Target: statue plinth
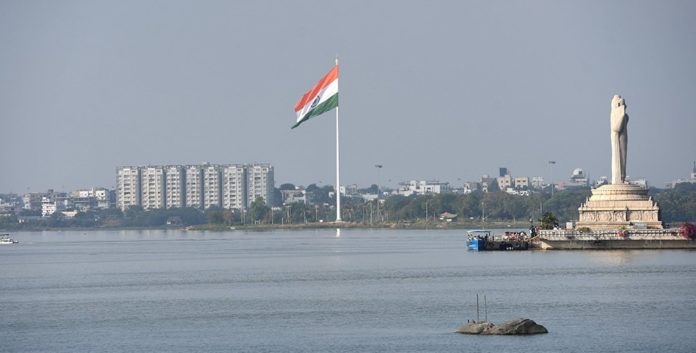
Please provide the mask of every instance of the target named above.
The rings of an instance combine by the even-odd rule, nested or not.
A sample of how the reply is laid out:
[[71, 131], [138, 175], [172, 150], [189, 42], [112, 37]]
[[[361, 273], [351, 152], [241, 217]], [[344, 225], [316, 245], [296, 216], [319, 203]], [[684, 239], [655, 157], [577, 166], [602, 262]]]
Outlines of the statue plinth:
[[585, 227], [595, 230], [614, 230], [641, 224], [650, 229], [664, 229], [659, 217], [659, 206], [648, 194], [647, 190], [640, 186], [628, 184], [609, 184], [592, 190], [592, 196], [583, 204], [579, 208], [579, 220], [576, 225], [578, 228]]

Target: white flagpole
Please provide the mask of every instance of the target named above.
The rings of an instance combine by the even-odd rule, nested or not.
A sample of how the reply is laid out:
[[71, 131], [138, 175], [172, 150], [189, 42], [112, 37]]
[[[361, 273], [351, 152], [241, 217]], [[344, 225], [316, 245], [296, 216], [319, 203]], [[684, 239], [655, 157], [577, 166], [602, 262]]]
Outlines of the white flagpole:
[[[340, 172], [339, 155], [340, 157], [339, 150], [339, 108], [337, 105], [336, 109], [336, 185], [335, 189], [336, 201], [336, 222], [342, 222], [341, 216], [340, 199], [341, 196], [340, 191]], [[338, 56], [336, 56], [335, 63], [338, 67]]]

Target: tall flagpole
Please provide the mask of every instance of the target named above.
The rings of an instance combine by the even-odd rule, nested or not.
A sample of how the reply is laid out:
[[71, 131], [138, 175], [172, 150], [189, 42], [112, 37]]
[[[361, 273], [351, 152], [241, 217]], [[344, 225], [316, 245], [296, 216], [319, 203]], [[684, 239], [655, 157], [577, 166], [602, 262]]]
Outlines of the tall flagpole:
[[[337, 104], [336, 109], [336, 185], [335, 189], [336, 201], [336, 222], [342, 222], [341, 216], [340, 199], [341, 196], [340, 191], [340, 172], [339, 155], [340, 157], [339, 150], [339, 108]], [[338, 67], [338, 56], [336, 56], [335, 63]]]

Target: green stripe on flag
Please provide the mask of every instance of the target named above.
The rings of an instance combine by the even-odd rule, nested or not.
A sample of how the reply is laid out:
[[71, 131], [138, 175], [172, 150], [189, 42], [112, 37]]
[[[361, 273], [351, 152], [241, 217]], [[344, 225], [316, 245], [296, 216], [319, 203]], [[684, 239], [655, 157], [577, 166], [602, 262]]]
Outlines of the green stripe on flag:
[[301, 120], [291, 127], [291, 130], [295, 128], [305, 121], [315, 116], [320, 115], [337, 107], [338, 105], [338, 92], [332, 96], [322, 103], [318, 105], [313, 109], [308, 112]]

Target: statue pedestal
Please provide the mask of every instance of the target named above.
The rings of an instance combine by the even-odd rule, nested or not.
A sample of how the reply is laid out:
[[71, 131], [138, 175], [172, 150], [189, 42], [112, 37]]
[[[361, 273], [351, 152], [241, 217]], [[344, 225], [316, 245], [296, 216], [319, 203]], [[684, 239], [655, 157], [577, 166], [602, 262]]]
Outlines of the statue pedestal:
[[647, 189], [632, 184], [609, 184], [592, 190], [592, 196], [583, 204], [579, 208], [579, 220], [576, 226], [578, 228], [586, 227], [592, 230], [615, 230], [624, 227], [629, 228], [640, 225], [649, 229], [663, 229], [662, 223], [659, 219], [659, 206], [648, 195]]

